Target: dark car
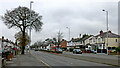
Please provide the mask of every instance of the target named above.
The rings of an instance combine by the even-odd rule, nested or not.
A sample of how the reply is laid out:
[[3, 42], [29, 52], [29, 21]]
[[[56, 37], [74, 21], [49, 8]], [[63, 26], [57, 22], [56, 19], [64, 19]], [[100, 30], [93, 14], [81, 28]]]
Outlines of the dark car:
[[97, 54], [97, 51], [93, 50], [91, 50], [91, 53]]
[[39, 51], [39, 49], [37, 48], [35, 48], [35, 51]]
[[73, 49], [73, 54], [82, 54], [82, 51], [79, 49]]

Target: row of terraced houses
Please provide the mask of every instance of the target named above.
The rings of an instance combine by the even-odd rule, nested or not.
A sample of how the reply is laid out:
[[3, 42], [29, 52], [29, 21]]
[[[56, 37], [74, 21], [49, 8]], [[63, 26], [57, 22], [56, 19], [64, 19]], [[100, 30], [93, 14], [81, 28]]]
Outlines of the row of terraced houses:
[[[107, 45], [107, 32], [103, 32], [102, 29], [99, 34], [95, 36], [93, 35], [87, 36], [80, 40], [80, 38], [77, 39], [79, 40], [76, 40], [72, 39], [71, 41], [67, 42], [67, 49], [74, 48], [79, 48], [87, 50], [97, 50], [99, 54], [100, 53], [106, 53]], [[113, 33], [110, 31], [108, 31], [108, 49], [111, 50], [115, 50], [116, 47], [120, 47], [120, 35]]]
[[[120, 47], [120, 35], [114, 33], [110, 31], [108, 31], [108, 47], [107, 44], [107, 32], [103, 32], [102, 30], [98, 33], [100, 34], [94, 35], [90, 35], [83, 38], [74, 38], [76, 39], [72, 38], [70, 41], [62, 40], [62, 41], [60, 45], [61, 48], [67, 48], [67, 50], [70, 50], [70, 48], [79, 48], [83, 50], [94, 50], [98, 52], [96, 53], [106, 53], [107, 46], [109, 50], [115, 50], [116, 47]], [[52, 46], [58, 46], [53, 44], [51, 46], [50, 44], [45, 46], [40, 46], [41, 50], [42, 48], [50, 50]]]

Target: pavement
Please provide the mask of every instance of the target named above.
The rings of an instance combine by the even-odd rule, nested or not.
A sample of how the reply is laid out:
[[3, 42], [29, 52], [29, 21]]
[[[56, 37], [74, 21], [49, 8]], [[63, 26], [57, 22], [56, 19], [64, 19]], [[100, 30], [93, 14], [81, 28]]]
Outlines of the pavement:
[[12, 58], [12, 60], [10, 61], [5, 62], [7, 63], [7, 66], [3, 68], [34, 68], [32, 67], [37, 68], [35, 67], [39, 68], [43, 67], [41, 68], [45, 67], [46, 68], [46, 65], [44, 64], [33, 56], [31, 54], [27, 53], [23, 55], [17, 55], [16, 58]]

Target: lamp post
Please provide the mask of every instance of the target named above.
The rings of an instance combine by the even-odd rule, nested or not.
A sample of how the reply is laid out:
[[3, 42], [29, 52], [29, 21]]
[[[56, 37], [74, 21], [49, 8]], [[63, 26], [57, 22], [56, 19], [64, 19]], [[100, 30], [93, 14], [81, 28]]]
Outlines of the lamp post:
[[107, 45], [106, 43], [107, 47], [107, 56], [108, 54], [108, 11], [107, 11], [103, 9], [102, 11], [106, 12], [106, 18], [107, 30]]
[[69, 41], [70, 39], [70, 27], [66, 27], [68, 30], [69, 28]]
[[[29, 33], [30, 34], [30, 41], [29, 41], [29, 54], [30, 54], [30, 44], [31, 44], [31, 25], [30, 26], [29, 30], [30, 30], [30, 33]], [[31, 9], [32, 9], [32, 3], [34, 3], [33, 1], [30, 1], [30, 22], [31, 22]], [[31, 24], [31, 23], [30, 23]]]

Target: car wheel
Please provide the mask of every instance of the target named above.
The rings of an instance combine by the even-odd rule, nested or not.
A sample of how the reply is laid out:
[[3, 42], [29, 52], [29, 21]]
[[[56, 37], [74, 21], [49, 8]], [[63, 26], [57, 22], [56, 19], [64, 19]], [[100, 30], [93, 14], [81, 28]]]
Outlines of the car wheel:
[[75, 54], [74, 51], [73, 54]]

